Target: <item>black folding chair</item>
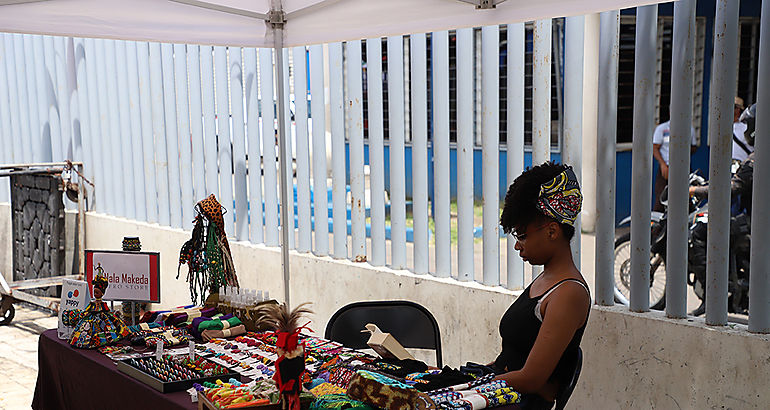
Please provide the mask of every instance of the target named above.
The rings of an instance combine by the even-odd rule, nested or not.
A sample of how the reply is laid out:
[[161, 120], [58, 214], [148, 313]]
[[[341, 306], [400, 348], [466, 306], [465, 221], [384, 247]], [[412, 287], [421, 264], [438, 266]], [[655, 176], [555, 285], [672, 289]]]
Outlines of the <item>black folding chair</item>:
[[441, 338], [438, 325], [434, 317], [427, 309], [420, 305], [409, 301], [368, 301], [349, 304], [338, 310], [330, 319], [326, 327], [325, 338], [341, 343], [348, 347], [360, 349], [368, 348], [367, 344], [369, 333], [361, 333], [367, 323], [372, 323], [378, 326], [381, 330], [394, 336], [404, 348], [413, 348], [432, 349], [436, 351], [437, 367], [442, 368]]
[[554, 410], [563, 410], [565, 407], [577, 384], [582, 368], [582, 361], [583, 355], [582, 351], [578, 346], [578, 348], [574, 371], [568, 383], [560, 387], [555, 399], [555, 405]]

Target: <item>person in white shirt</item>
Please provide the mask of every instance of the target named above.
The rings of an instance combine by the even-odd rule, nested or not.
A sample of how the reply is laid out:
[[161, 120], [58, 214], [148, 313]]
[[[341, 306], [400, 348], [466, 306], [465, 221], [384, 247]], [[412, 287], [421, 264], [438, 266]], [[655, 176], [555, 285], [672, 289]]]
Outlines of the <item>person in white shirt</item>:
[[[660, 195], [668, 183], [669, 146], [670, 138], [670, 121], [666, 121], [656, 127], [653, 136], [653, 155], [659, 165], [659, 169], [655, 179], [654, 191], [655, 199], [653, 211], [663, 212], [665, 210], [663, 206], [660, 202]], [[697, 140], [694, 128], [691, 126], [691, 153], [695, 152], [697, 148]]]
[[732, 156], [733, 161], [739, 164], [747, 159], [750, 153], [754, 151], [753, 145], [748, 141], [746, 139], [744, 134], [747, 128], [747, 124], [739, 120], [739, 118], [744, 109], [744, 101], [739, 97], [735, 97], [733, 133]]

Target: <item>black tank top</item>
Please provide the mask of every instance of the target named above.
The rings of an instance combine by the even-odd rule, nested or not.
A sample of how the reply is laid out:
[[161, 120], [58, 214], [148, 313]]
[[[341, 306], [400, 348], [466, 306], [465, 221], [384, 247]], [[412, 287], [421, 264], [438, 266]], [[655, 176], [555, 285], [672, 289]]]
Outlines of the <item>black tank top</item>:
[[[510, 371], [520, 370], [524, 365], [539, 333], [542, 322], [540, 315], [540, 301], [548, 295], [557, 287], [567, 281], [575, 281], [586, 287], [580, 280], [570, 278], [558, 282], [542, 295], [534, 298], [530, 297], [531, 283], [514, 302], [502, 317], [499, 328], [502, 339], [502, 350], [495, 362], [495, 366], [499, 369], [506, 369]], [[587, 317], [586, 322], [576, 331], [548, 380], [560, 386], [569, 381], [577, 358], [578, 350], [587, 322]]]

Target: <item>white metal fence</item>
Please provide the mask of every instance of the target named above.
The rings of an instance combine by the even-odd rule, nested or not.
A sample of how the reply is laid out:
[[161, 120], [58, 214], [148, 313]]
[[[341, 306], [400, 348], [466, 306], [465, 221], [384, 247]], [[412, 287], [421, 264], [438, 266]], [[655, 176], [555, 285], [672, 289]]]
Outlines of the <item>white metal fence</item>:
[[[478, 43], [473, 29], [456, 29], [456, 111], [449, 114], [449, 32], [441, 32], [284, 49], [284, 84], [275, 84], [273, 50], [4, 34], [0, 43], [0, 163], [43, 162], [68, 158], [83, 160], [96, 188], [91, 209], [113, 215], [190, 230], [195, 202], [213, 192], [227, 209], [225, 231], [235, 239], [278, 246], [280, 225], [295, 232], [297, 250], [428, 273], [435, 257], [435, 275], [498, 285], [519, 288], [524, 284], [523, 264], [513, 251], [513, 238], [507, 238], [506, 275], [500, 275], [499, 178], [509, 181], [523, 169], [524, 127], [524, 23], [506, 26], [506, 132], [508, 156], [504, 172], [499, 172], [500, 27], [482, 27]], [[735, 89], [729, 67], [736, 60], [732, 46], [738, 21], [737, 6], [728, 0], [718, 0], [714, 79], [710, 117], [712, 201], [709, 236], [708, 283], [712, 296], [706, 311], [709, 324], [725, 325], [727, 308], [726, 234], [729, 155], [723, 130]], [[673, 74], [679, 76], [672, 91], [672, 134], [669, 245], [667, 312], [674, 317], [684, 316], [686, 264], [686, 175], [690, 170], [686, 150], [692, 103], [692, 58], [695, 0], [682, 0], [675, 5]], [[614, 185], [617, 101], [619, 11], [601, 13], [598, 69], [596, 301], [613, 305]], [[584, 16], [566, 19], [563, 159], [581, 170]], [[533, 163], [550, 159], [551, 113], [551, 19], [534, 23], [532, 115]], [[753, 228], [750, 325], [753, 331], [770, 331], [769, 240], [755, 240], [767, 231], [767, 216], [756, 215]], [[649, 227], [649, 210], [645, 210], [652, 178], [650, 163], [637, 165], [637, 158], [648, 162], [651, 140], [649, 99], [640, 94], [634, 104], [634, 195], [643, 206], [634, 208], [632, 226]], [[294, 218], [279, 222], [276, 104], [278, 86], [294, 109], [285, 124], [291, 133], [288, 163], [296, 161], [296, 213], [293, 194], [285, 204]], [[481, 278], [474, 277], [473, 146], [479, 138], [482, 146], [483, 238]], [[634, 240], [632, 308], [646, 311], [644, 287], [649, 270], [648, 235], [636, 234]], [[768, 10], [764, 10], [760, 38], [757, 134], [766, 133], [768, 49]], [[450, 241], [449, 129], [452, 122], [457, 124], [457, 244]], [[768, 198], [763, 135], [757, 138], [755, 205]], [[411, 142], [412, 170], [411, 227], [407, 227], [405, 140]], [[653, 30], [658, 6], [641, 9], [640, 30]], [[435, 193], [429, 199], [428, 146], [433, 147]], [[653, 42], [637, 38], [640, 55], [653, 55]], [[654, 93], [652, 81], [640, 81], [636, 93]], [[364, 121], [368, 130], [368, 179], [365, 169]], [[636, 75], [649, 75], [653, 67], [638, 62]], [[407, 255], [407, 229], [413, 236], [411, 264]], [[430, 243], [430, 216], [435, 224], [435, 245]], [[389, 171], [388, 203], [385, 195], [386, 164]], [[388, 120], [387, 145], [383, 133], [383, 121]], [[0, 202], [8, 199], [8, 188], [2, 188]], [[364, 115], [364, 88], [368, 106]], [[388, 231], [391, 249], [386, 249]]]

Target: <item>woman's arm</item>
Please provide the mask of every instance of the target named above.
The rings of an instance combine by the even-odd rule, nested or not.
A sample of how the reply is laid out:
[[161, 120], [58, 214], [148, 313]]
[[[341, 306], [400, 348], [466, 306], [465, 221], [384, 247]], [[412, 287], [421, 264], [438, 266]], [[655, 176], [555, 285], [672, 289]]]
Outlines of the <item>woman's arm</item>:
[[523, 368], [519, 370], [508, 372], [495, 378], [504, 380], [518, 391], [524, 393], [536, 393], [545, 385], [575, 333], [583, 325], [590, 307], [590, 299], [586, 291], [579, 283], [565, 282], [551, 294], [545, 303], [543, 321], [534, 345]]

